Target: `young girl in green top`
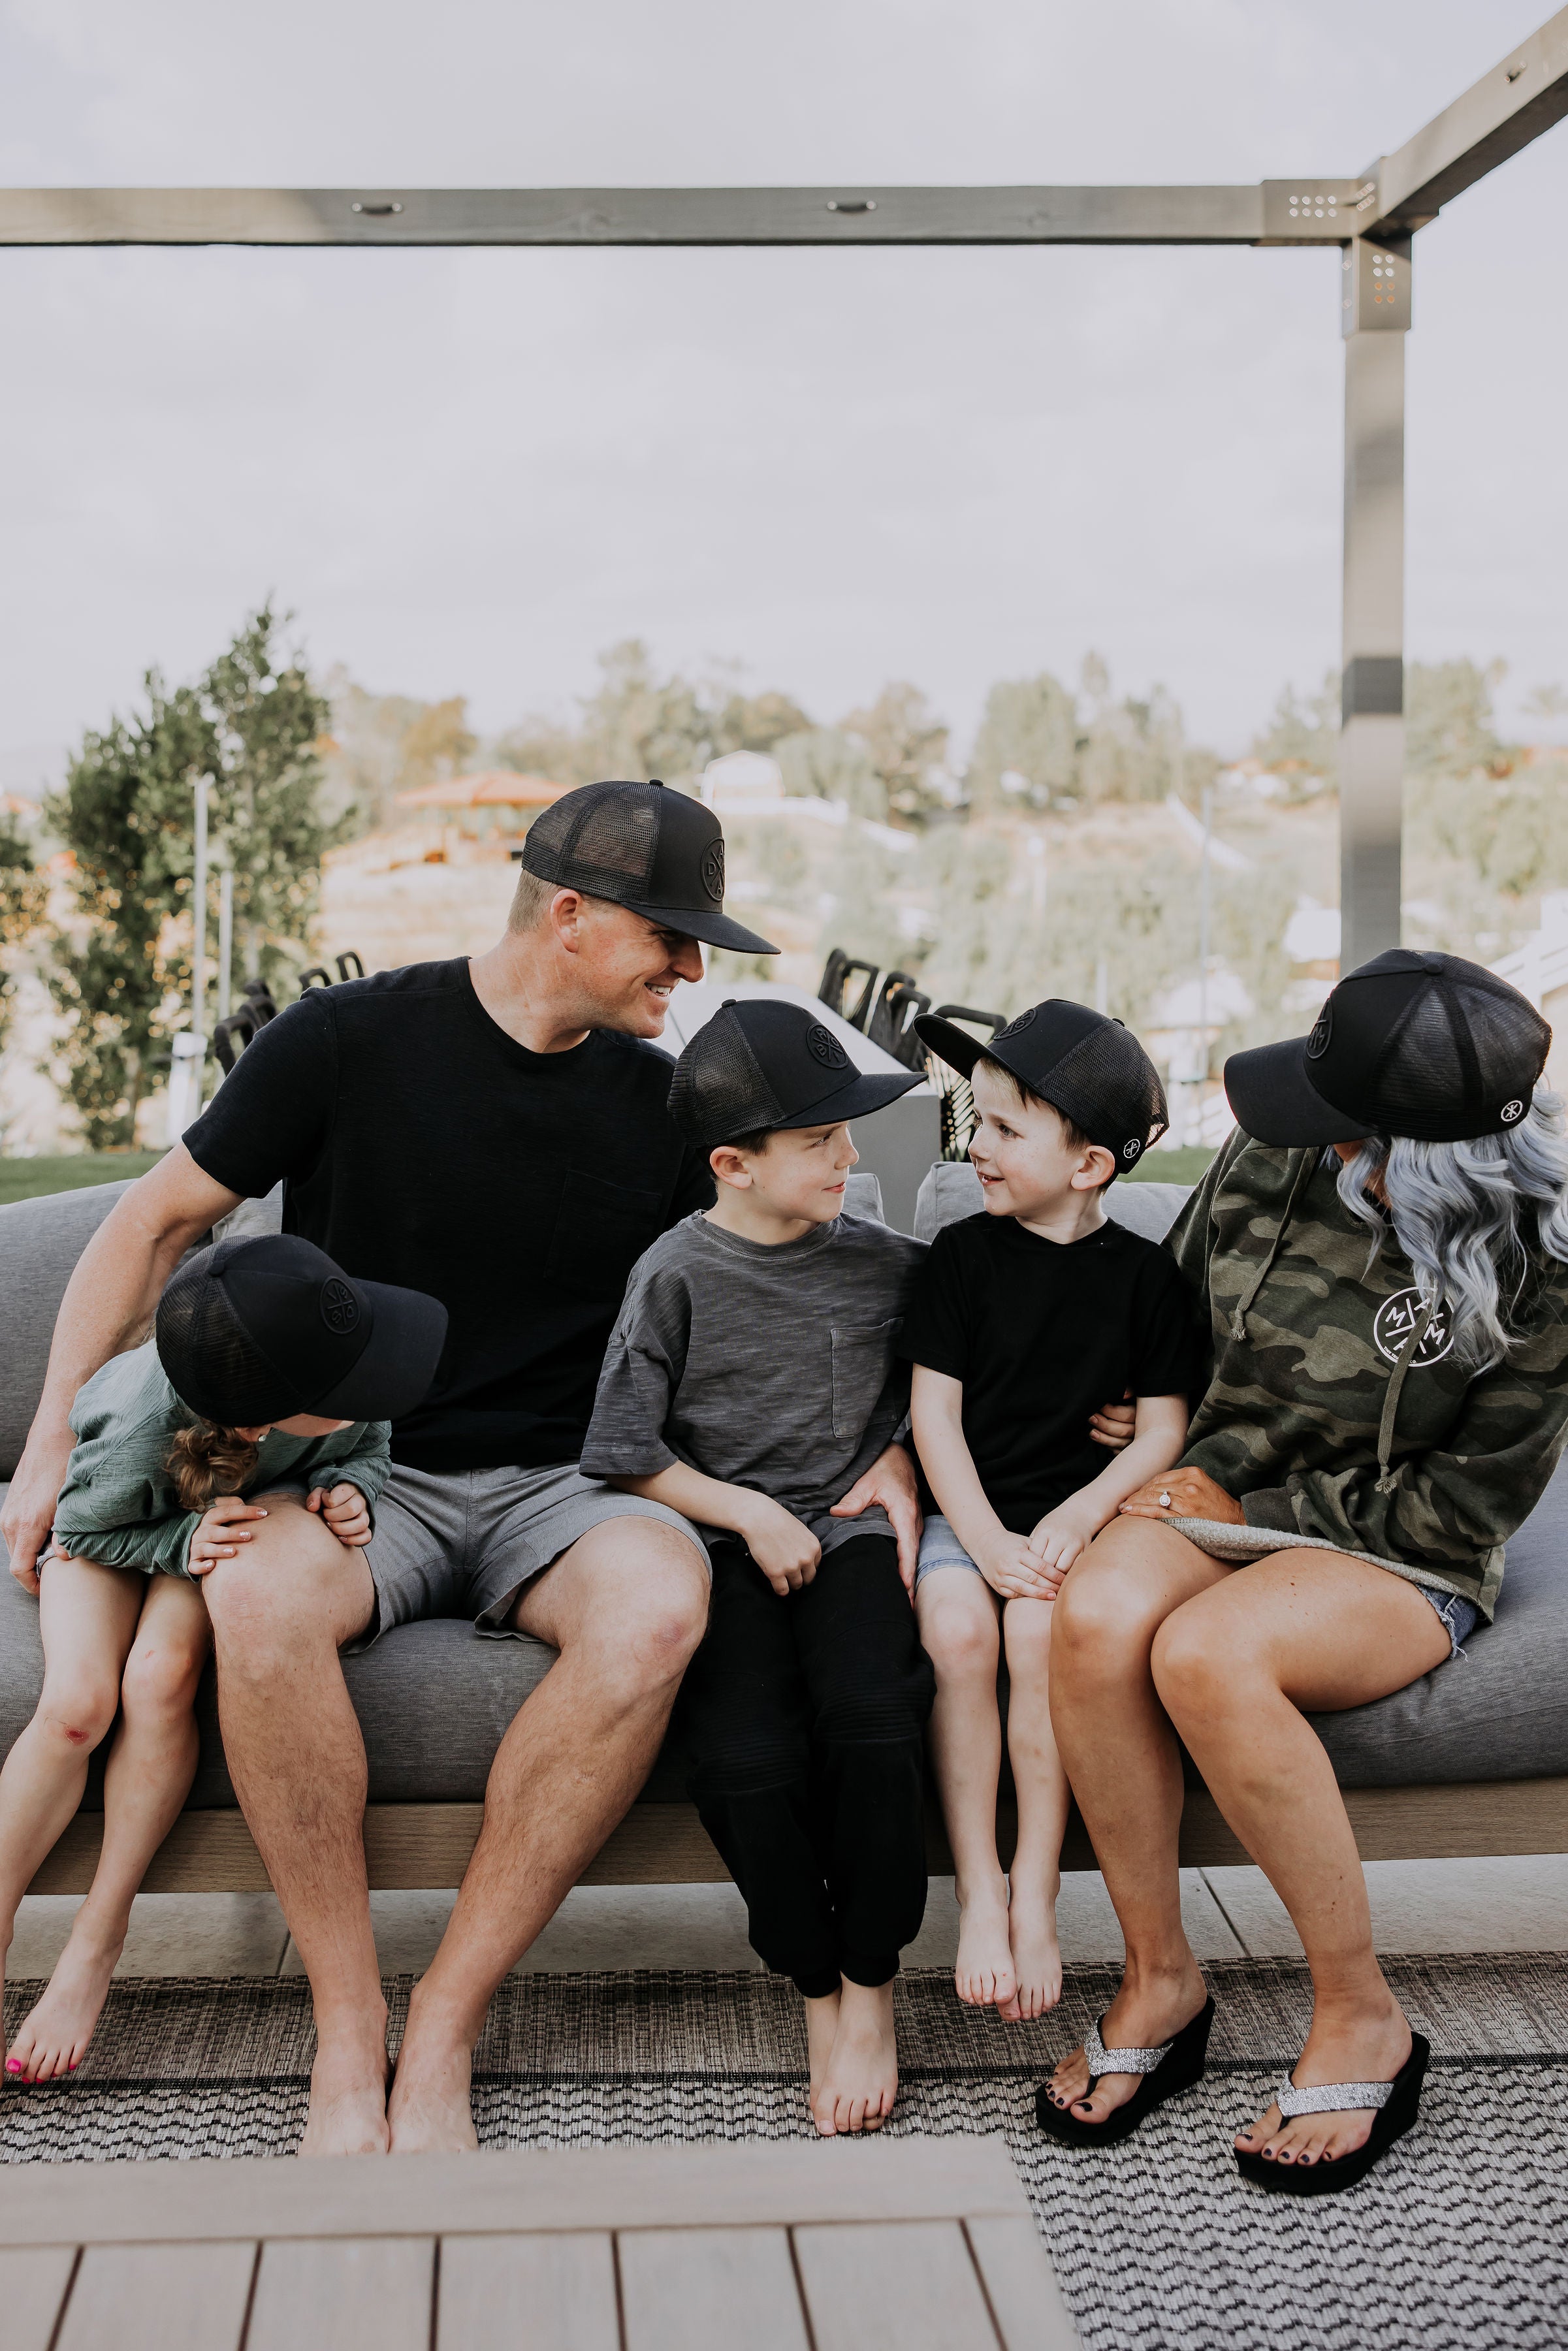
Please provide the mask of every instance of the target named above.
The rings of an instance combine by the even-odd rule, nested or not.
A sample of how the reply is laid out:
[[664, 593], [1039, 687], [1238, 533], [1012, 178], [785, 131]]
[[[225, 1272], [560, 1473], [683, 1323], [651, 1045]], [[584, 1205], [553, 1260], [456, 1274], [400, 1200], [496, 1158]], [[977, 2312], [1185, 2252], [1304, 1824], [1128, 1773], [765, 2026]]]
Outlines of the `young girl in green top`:
[[5, 2062], [12, 2082], [46, 2082], [74, 2071], [89, 2044], [129, 1928], [131, 1899], [188, 1794], [199, 1758], [194, 1698], [212, 1641], [202, 1580], [236, 1554], [269, 1493], [301, 1496], [345, 1545], [369, 1543], [373, 1507], [390, 1471], [390, 1422], [417, 1403], [430, 1384], [445, 1332], [445, 1310], [422, 1293], [350, 1280], [311, 1243], [281, 1235], [219, 1244], [194, 1256], [172, 1276], [158, 1310], [155, 1339], [104, 1365], [79, 1391], [70, 1420], [77, 1440], [38, 1574], [22, 1579], [38, 1593], [45, 1675], [38, 1708], [0, 1771], [0, 1956], [9, 1948], [17, 1904], [83, 1799], [90, 1754], [120, 1718], [104, 1777], [104, 1833], [99, 1867], [47, 1990], [22, 2023]]

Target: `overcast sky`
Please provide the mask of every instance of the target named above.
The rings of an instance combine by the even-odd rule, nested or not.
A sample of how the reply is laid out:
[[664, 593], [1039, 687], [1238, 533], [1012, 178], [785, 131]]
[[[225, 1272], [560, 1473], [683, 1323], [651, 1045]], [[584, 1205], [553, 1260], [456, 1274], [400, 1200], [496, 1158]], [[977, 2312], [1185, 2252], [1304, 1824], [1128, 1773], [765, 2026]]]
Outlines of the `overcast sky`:
[[[1335, 252], [1033, 249], [878, 252], [4, 252], [0, 750], [63, 742], [130, 701], [148, 664], [191, 674], [267, 591], [295, 611], [311, 656], [382, 691], [466, 695], [482, 727], [571, 703], [604, 645], [635, 633], [683, 666], [729, 657], [831, 718], [894, 676], [920, 683], [963, 737], [993, 680], [1104, 652], [1124, 688], [1166, 683], [1203, 739], [1239, 751], [1287, 677], [1310, 685], [1337, 656], [1342, 360]], [[0, 0], [0, 179], [15, 183], [525, 184], [1239, 181], [1354, 172], [1403, 141], [1549, 13], [1540, 0]], [[1507, 659], [1510, 716], [1539, 683], [1567, 680], [1568, 126], [1560, 126], [1420, 235], [1409, 362], [1409, 651]]]

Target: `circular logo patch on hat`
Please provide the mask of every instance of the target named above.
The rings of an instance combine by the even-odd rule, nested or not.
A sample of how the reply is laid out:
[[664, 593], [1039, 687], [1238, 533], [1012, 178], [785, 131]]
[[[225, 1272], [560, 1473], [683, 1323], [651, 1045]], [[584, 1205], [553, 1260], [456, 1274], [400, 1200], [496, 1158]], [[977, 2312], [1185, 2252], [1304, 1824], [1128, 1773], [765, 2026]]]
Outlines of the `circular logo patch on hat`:
[[825, 1025], [819, 1023], [813, 1025], [807, 1032], [805, 1040], [807, 1049], [816, 1061], [827, 1070], [841, 1070], [849, 1066], [849, 1057], [840, 1041]]
[[1333, 1032], [1333, 1021], [1331, 1008], [1326, 1004], [1310, 1032], [1305, 1048], [1305, 1055], [1308, 1060], [1314, 1061], [1321, 1059], [1328, 1048]]
[[[1405, 1289], [1385, 1300], [1378, 1311], [1374, 1322], [1374, 1339], [1380, 1353], [1391, 1364], [1397, 1362], [1425, 1307], [1421, 1295], [1416, 1288]], [[1422, 1341], [1410, 1360], [1411, 1370], [1427, 1368], [1446, 1357], [1453, 1343], [1453, 1331], [1446, 1305], [1440, 1305], [1431, 1319]]]
[[1000, 1041], [1023, 1032], [1033, 1024], [1037, 1017], [1037, 1008], [1032, 1007], [1025, 1009], [998, 1033], [997, 1041]]
[[716, 904], [722, 902], [725, 887], [725, 847], [722, 838], [715, 838], [703, 852], [700, 867], [701, 879], [707, 894]]
[[1500, 1119], [1504, 1125], [1511, 1125], [1516, 1123], [1523, 1116], [1526, 1105], [1522, 1099], [1513, 1098], [1502, 1105], [1500, 1112]]
[[354, 1331], [361, 1318], [361, 1307], [350, 1285], [340, 1277], [334, 1277], [324, 1285], [320, 1294], [320, 1310], [323, 1321], [333, 1332], [342, 1334]]
[[1129, 1162], [1134, 1160], [1140, 1154], [1144, 1146], [1140, 1140], [1134, 1137], [1127, 1141], [1123, 1149], [1123, 1157]]

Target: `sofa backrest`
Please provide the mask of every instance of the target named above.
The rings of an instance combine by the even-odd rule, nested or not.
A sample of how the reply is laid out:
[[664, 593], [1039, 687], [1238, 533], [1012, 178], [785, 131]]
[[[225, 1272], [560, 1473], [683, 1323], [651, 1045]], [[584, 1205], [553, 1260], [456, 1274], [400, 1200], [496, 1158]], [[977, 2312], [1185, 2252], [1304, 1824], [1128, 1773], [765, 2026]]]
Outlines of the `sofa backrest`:
[[0, 1481], [13, 1476], [41, 1393], [58, 1304], [82, 1249], [130, 1185], [128, 1180], [0, 1206]]
[[[968, 1162], [940, 1162], [933, 1165], [920, 1186], [915, 1209], [915, 1237], [929, 1242], [942, 1227], [980, 1212], [984, 1203], [979, 1179]], [[1153, 1240], [1163, 1240], [1190, 1195], [1191, 1187], [1174, 1183], [1149, 1180], [1132, 1183], [1113, 1182], [1105, 1196], [1107, 1214], [1128, 1228]]]

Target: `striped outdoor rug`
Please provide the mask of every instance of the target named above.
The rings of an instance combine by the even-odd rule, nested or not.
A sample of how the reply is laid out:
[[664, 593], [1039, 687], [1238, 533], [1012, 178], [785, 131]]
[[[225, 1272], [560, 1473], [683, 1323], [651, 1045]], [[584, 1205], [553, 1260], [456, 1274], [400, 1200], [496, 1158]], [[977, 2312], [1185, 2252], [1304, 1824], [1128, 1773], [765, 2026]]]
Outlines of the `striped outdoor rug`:
[[[1035, 2082], [1113, 1993], [1111, 1970], [1071, 1969], [1061, 2010], [1037, 2025], [1011, 2027], [959, 2005], [945, 1972], [910, 1972], [901, 1985], [904, 2089], [894, 2131], [934, 2136], [997, 2131], [1007, 2137], [1085, 2344], [1093, 2351], [1340, 2351], [1364, 2345], [1389, 2351], [1563, 2351], [1568, 2332], [1568, 1959], [1510, 1956], [1398, 1959], [1385, 1963], [1407, 2012], [1435, 2049], [1420, 2126], [1358, 2190], [1301, 2205], [1242, 2184], [1227, 2152], [1235, 2122], [1259, 2108], [1306, 2029], [1307, 1979], [1297, 1964], [1239, 1959], [1209, 1968], [1218, 2007], [1207, 2081], [1118, 2148], [1082, 2155], [1041, 2139], [1031, 2118]], [[481, 2141], [497, 2146], [810, 2137], [801, 2095], [805, 2054], [798, 2002], [788, 1986], [765, 1975], [638, 1973], [510, 1978], [497, 1997], [477, 2053], [475, 2106]], [[0, 2162], [290, 2153], [302, 2127], [311, 2037], [306, 1986], [297, 1978], [120, 1983], [89, 2060], [68, 2085], [0, 2096]], [[388, 1982], [396, 2035], [410, 1984]], [[6, 2009], [18, 2017], [37, 1988], [18, 1983]]]

